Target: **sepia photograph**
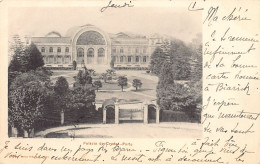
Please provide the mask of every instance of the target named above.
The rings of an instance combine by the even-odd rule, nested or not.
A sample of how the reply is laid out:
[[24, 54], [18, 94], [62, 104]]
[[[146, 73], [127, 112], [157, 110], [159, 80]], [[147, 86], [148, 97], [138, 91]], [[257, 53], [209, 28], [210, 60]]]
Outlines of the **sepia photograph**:
[[203, 135], [201, 121], [202, 105], [202, 12], [191, 13], [184, 7], [169, 8], [165, 7], [149, 7], [145, 8], [139, 7], [113, 10], [109, 8], [101, 11], [100, 7], [10, 7], [8, 13], [8, 136], [16, 138], [199, 138]]

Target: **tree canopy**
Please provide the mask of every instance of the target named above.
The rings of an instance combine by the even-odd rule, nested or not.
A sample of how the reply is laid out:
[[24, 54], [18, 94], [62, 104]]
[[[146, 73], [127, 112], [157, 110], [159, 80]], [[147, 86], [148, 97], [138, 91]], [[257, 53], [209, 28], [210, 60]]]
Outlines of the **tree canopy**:
[[127, 81], [128, 81], [127, 77], [123, 76], [119, 76], [118, 79], [118, 86], [122, 86], [121, 87], [123, 93], [123, 87], [126, 86], [127, 86]]
[[134, 79], [132, 83], [132, 86], [136, 88], [136, 91], [139, 87], [140, 89], [142, 85], [142, 83], [140, 79]]
[[148, 68], [152, 71], [151, 72], [157, 75], [159, 75], [163, 64], [166, 58], [166, 55], [161, 48], [157, 47], [153, 53], [152, 53], [150, 61], [150, 68]]

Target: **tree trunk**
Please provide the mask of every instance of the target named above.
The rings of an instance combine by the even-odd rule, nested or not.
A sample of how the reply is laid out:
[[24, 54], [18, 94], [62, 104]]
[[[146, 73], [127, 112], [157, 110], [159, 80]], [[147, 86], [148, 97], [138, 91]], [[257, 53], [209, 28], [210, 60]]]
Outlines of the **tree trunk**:
[[137, 88], [136, 86], [136, 90], [137, 92]]
[[30, 130], [29, 131], [28, 137], [30, 138], [34, 138], [34, 128], [33, 128]]
[[28, 138], [29, 136], [29, 132], [26, 130], [24, 130], [24, 138]]
[[121, 86], [122, 91], [123, 93], [123, 86]]
[[13, 126], [11, 126], [11, 137], [17, 137], [18, 136], [18, 132], [17, 128], [16, 128]]

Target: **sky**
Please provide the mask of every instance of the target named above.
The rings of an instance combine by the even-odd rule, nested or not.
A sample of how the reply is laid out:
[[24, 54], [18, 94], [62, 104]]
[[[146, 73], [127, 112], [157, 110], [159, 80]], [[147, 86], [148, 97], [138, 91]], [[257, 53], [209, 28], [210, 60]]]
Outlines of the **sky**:
[[198, 33], [202, 33], [202, 23], [201, 12], [189, 12], [187, 8], [177, 7], [150, 7], [148, 8], [138, 7], [119, 9], [108, 9], [104, 12], [100, 12], [100, 7], [27, 7], [21, 7], [17, 8], [8, 8], [10, 9], [8, 13], [9, 36], [16, 34], [23, 35], [40, 36], [44, 36], [51, 31], [57, 31], [64, 37], [69, 28], [76, 26], [81, 26], [87, 24], [91, 24], [108, 33], [128, 32], [145, 35], [150, 35], [155, 33], [164, 34], [180, 39], [187, 43], [191, 41]]

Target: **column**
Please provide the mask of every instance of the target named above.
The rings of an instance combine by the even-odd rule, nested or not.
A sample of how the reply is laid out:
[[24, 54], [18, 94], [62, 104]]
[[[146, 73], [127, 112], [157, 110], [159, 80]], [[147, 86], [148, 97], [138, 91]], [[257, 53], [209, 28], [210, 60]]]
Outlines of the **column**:
[[106, 124], [106, 108], [103, 108], [103, 124]]
[[64, 111], [62, 109], [61, 114], [61, 125], [65, 124], [64, 123]]
[[86, 46], [84, 46], [84, 58], [83, 56], [85, 66], [87, 67], [87, 61], [88, 63], [87, 59], [88, 47]]
[[147, 124], [148, 122], [148, 104], [146, 101], [144, 104], [144, 124]]
[[103, 63], [106, 64], [109, 64], [110, 66], [110, 60], [109, 63], [108, 62], [108, 47], [104, 47], [104, 59]]
[[115, 124], [119, 124], [119, 104], [117, 100], [115, 103]]
[[156, 105], [156, 124], [159, 124], [160, 120], [159, 122], [160, 114], [160, 109], [158, 105]]
[[97, 64], [98, 62], [97, 63], [98, 58], [98, 47], [94, 47], [94, 62], [92, 63]]

